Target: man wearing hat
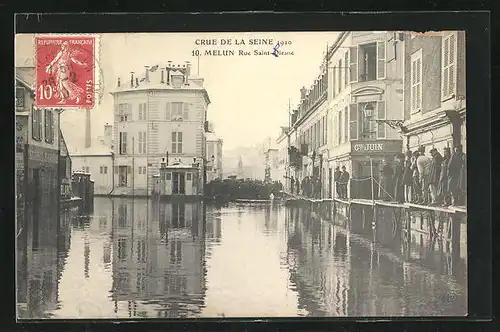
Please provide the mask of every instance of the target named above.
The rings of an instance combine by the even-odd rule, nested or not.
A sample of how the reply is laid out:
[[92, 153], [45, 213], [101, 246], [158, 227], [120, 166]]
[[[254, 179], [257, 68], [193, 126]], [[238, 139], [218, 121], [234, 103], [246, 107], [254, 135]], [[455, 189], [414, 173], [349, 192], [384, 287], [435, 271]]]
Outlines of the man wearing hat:
[[438, 197], [442, 202], [443, 206], [448, 206], [450, 203], [450, 199], [448, 187], [448, 164], [451, 156], [451, 152], [449, 147], [445, 147], [443, 150], [443, 160], [441, 164], [441, 172], [439, 181], [438, 192]]
[[432, 148], [430, 151], [432, 158], [430, 171], [429, 184], [429, 188], [431, 196], [431, 204], [437, 204], [437, 199], [438, 187], [440, 178], [441, 170], [441, 164], [443, 158], [436, 148]]
[[404, 201], [407, 202], [411, 202], [412, 200], [412, 191], [413, 179], [411, 166], [412, 164], [411, 158], [412, 160], [412, 154], [411, 150], [407, 150], [404, 162], [403, 180], [404, 188]]
[[337, 196], [335, 197], [341, 198], [342, 196], [342, 186], [340, 182], [340, 178], [342, 173], [340, 170], [339, 166], [338, 165], [335, 169], [334, 175], [334, 179], [336, 191]]
[[348, 183], [350, 178], [350, 174], [346, 171], [346, 168], [344, 164], [342, 167], [342, 172], [340, 177], [340, 181], [342, 185], [341, 188], [342, 188], [341, 193], [341, 197], [343, 198], [347, 198], [348, 188]]
[[465, 162], [465, 157], [462, 151], [462, 147], [463, 146], [459, 145], [454, 147], [454, 152], [450, 159], [448, 166], [448, 182], [449, 190], [452, 196], [452, 204], [457, 205], [461, 203], [461, 192], [463, 188], [466, 183], [464, 174]]
[[429, 204], [429, 186], [431, 163], [431, 158], [425, 155], [425, 147], [420, 145], [419, 151], [419, 155], [417, 159], [417, 166], [420, 177], [420, 183], [422, 192], [421, 199], [418, 203], [423, 204]]

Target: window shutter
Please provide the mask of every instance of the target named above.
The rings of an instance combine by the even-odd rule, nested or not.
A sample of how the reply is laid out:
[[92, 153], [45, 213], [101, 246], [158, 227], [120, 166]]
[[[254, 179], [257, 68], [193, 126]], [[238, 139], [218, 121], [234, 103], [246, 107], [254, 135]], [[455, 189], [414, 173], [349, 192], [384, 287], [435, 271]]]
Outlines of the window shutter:
[[167, 102], [166, 104], [165, 111], [166, 109], [165, 118], [167, 121], [171, 121], [171, 103]]
[[349, 82], [349, 54], [347, 50], [344, 55], [344, 85], [347, 86]]
[[122, 151], [125, 155], [127, 152], [127, 133], [125, 132], [123, 132], [122, 143], [123, 143], [123, 147]]
[[350, 76], [350, 82], [357, 82], [358, 80], [358, 72], [357, 68], [358, 62], [358, 47], [356, 46], [352, 46], [354, 47], [350, 47], [349, 54], [350, 61], [349, 65], [350, 69], [350, 73], [349, 78]]
[[350, 108], [349, 112], [351, 113], [349, 115], [350, 119], [350, 140], [354, 140], [358, 139], [358, 119], [357, 104], [350, 104], [349, 108]]
[[341, 144], [342, 142], [342, 122], [342, 113], [340, 110], [338, 113], [338, 143]]
[[[386, 118], [386, 108], [385, 101], [379, 101], [377, 104], [377, 108], [378, 112], [377, 116], [378, 120], [385, 120]], [[378, 138], [386, 138], [386, 124], [384, 123], [378, 123], [377, 134]]]
[[172, 144], [172, 153], [177, 153], [177, 134], [176, 132], [172, 132], [171, 140]]
[[416, 81], [416, 85], [415, 89], [416, 95], [416, 107], [417, 109], [421, 109], [422, 105], [421, 106], [422, 101], [422, 97], [421, 93], [422, 87], [422, 79], [421, 75], [422, 71], [421, 64], [421, 58], [416, 59], [416, 77], [417, 75]]
[[183, 103], [183, 120], [188, 120], [189, 118], [189, 104], [187, 103]]
[[449, 72], [448, 68], [449, 60], [449, 40], [448, 38], [444, 40], [443, 59], [443, 87], [442, 85], [443, 93], [443, 97], [444, 97], [448, 96], [449, 92], [448, 91], [448, 86]]
[[344, 142], [347, 142], [348, 140], [349, 123], [348, 113], [348, 109], [347, 105], [344, 109]]
[[456, 55], [457, 59], [455, 71], [456, 73], [456, 90], [457, 97], [464, 98], [466, 97], [466, 82], [465, 75], [466, 67], [465, 54], [466, 50], [465, 45], [465, 32], [460, 30], [457, 34], [457, 40]]
[[385, 79], [386, 77], [386, 48], [385, 41], [380, 41], [378, 42], [377, 43], [377, 79]]
[[449, 76], [448, 83], [449, 81], [448, 93], [450, 94], [454, 94], [455, 92], [455, 67], [455, 36], [453, 33], [450, 37], [449, 46], [450, 50], [449, 57]]
[[50, 126], [49, 119], [49, 115], [50, 111], [46, 110], [44, 110], [44, 136], [46, 141], [48, 142], [49, 140], [49, 124]]
[[332, 87], [331, 92], [332, 90], [332, 96], [335, 97], [336, 95], [336, 77], [337, 77], [336, 73], [337, 67], [335, 66], [333, 67], [332, 82]]

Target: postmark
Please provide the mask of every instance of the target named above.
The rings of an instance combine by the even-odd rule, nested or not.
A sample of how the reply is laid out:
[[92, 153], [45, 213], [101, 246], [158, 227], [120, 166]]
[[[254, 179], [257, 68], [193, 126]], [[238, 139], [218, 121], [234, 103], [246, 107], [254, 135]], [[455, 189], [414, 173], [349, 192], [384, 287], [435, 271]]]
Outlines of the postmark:
[[36, 107], [51, 108], [83, 108], [87, 109], [96, 107], [97, 75], [98, 35], [54, 35], [35, 36], [35, 69], [36, 73], [35, 100]]

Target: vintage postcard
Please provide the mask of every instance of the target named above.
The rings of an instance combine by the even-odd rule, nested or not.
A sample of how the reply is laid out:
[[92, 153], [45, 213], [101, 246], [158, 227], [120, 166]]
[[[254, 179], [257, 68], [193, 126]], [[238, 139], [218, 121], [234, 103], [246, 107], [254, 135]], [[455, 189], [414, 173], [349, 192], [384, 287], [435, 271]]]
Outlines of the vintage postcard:
[[464, 31], [434, 31], [426, 34], [407, 31], [319, 31], [313, 32], [133, 33], [15, 35], [16, 202], [16, 292], [18, 320], [255, 317], [358, 317], [467, 316], [467, 231], [466, 40]]

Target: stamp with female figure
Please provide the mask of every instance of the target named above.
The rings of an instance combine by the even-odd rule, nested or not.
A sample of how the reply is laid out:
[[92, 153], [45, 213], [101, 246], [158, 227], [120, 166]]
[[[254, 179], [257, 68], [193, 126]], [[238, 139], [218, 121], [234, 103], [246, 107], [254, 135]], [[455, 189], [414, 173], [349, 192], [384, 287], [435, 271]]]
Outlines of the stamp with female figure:
[[97, 37], [92, 35], [48, 35], [35, 37], [36, 89], [36, 106], [48, 108], [93, 108], [95, 104], [96, 75], [95, 70]]

